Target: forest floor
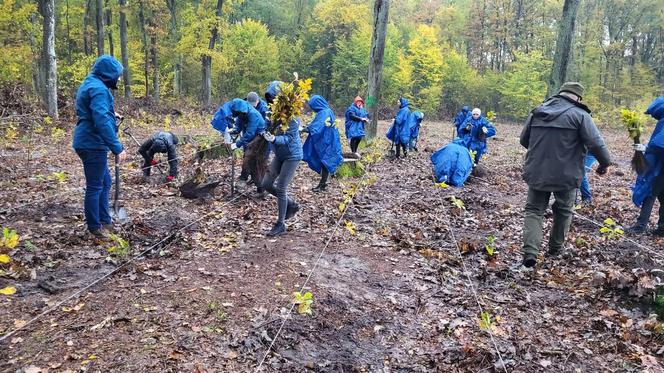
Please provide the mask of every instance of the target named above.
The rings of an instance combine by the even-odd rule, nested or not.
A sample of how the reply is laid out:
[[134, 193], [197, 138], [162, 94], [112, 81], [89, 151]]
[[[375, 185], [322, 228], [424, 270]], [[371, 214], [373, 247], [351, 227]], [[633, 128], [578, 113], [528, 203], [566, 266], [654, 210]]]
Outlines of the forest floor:
[[[30, 163], [22, 144], [1, 150], [0, 225], [17, 230], [21, 240], [0, 283], [18, 289], [14, 295], [0, 295], [0, 337], [21, 328], [0, 342], [0, 371], [38, 372], [91, 371], [230, 372], [255, 371], [283, 372], [316, 371], [324, 372], [547, 371], [574, 372], [663, 370], [664, 328], [654, 317], [653, 291], [664, 278], [664, 240], [649, 236], [602, 235], [597, 224], [610, 217], [625, 227], [633, 223], [639, 210], [630, 203], [631, 149], [623, 130], [602, 130], [616, 163], [605, 176], [590, 175], [595, 205], [579, 208], [568, 238], [572, 257], [555, 260], [541, 258], [536, 272], [521, 267], [521, 236], [526, 187], [521, 178], [523, 150], [518, 143], [519, 124], [499, 123], [482, 164], [484, 175], [470, 178], [464, 188], [441, 188], [432, 183], [430, 153], [452, 138], [450, 123], [424, 122], [419, 149], [403, 160], [380, 158], [362, 179], [334, 179], [324, 195], [310, 192], [319, 177], [302, 162], [290, 190], [303, 208], [288, 225], [288, 233], [278, 238], [265, 237], [276, 217], [275, 198], [255, 199], [250, 188], [229, 196], [230, 157], [204, 162], [207, 175], [226, 181], [207, 202], [178, 198], [176, 189], [160, 184], [156, 172], [152, 183], [141, 183], [138, 155], [123, 167], [123, 196], [130, 219], [119, 235], [129, 242], [128, 252], [93, 243], [85, 232], [82, 209], [83, 170], [67, 136], [59, 140], [40, 135], [34, 137]], [[293, 291], [312, 292], [311, 315], [301, 314], [293, 304]], [[180, 147], [182, 180], [192, 173], [191, 145]], [[356, 184], [357, 189], [343, 216], [339, 208]], [[494, 235], [496, 252], [490, 256], [484, 247]], [[135, 134], [143, 140], [149, 133], [144, 127]], [[452, 196], [464, 202], [465, 210], [454, 205]], [[545, 233], [550, 229], [551, 212], [546, 215]], [[131, 155], [138, 147], [126, 139]]]

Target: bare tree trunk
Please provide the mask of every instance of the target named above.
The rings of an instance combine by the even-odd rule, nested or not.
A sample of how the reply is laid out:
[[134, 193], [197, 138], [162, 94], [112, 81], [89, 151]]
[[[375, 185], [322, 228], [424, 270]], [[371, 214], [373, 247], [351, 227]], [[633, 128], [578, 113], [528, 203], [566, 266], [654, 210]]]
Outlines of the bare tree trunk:
[[43, 18], [43, 27], [42, 62], [45, 69], [45, 96], [48, 115], [55, 120], [58, 120], [57, 94], [57, 69], [55, 47], [55, 0], [39, 0], [39, 11]]
[[108, 33], [109, 53], [110, 55], [114, 56], [114, 47], [113, 34], [110, 27], [112, 24], [112, 17], [110, 4], [110, 0], [106, 0], [106, 12], [105, 16], [106, 18], [105, 22], [108, 27], [107, 35]]
[[105, 37], [104, 32], [103, 7], [103, 0], [96, 0], [96, 16], [97, 38], [97, 55], [100, 56], [104, 54], [104, 41]]
[[69, 9], [69, 0], [66, 0], [66, 9], [65, 14], [66, 28], [67, 50], [67, 60], [70, 65], [72, 61], [71, 56], [71, 55], [73, 48], [72, 41], [70, 35]]
[[382, 82], [383, 64], [389, 8], [389, 0], [374, 0], [374, 12], [373, 29], [371, 51], [368, 78], [368, 93], [366, 103], [369, 110], [371, 121], [367, 132], [369, 140], [375, 138], [377, 133], [377, 113], [380, 100], [380, 87]]
[[[174, 66], [174, 78], [173, 82], [174, 86], [173, 92], [176, 97], [181, 95], [182, 91], [182, 56], [178, 53]], [[171, 16], [171, 22], [170, 33], [173, 40], [174, 44], [178, 43], [180, 38], [177, 27], [176, 0], [167, 0], [167, 5], [169, 9]]]
[[144, 75], [145, 95], [146, 99], [149, 95], [149, 50], [147, 33], [145, 25], [145, 19], [144, 2], [140, 0], [139, 20], [142, 37], [143, 42], [144, 56]]
[[153, 78], [152, 76], [153, 84], [153, 99], [157, 102], [159, 101], [160, 97], [159, 73], [158, 69], [157, 42], [156, 35], [153, 34], [151, 37], [151, 49], [150, 47], [151, 54], [151, 58], [153, 73]]
[[83, 23], [83, 34], [84, 52], [87, 56], [92, 54], [92, 43], [90, 39], [90, 35], [89, 28], [91, 20], [90, 21], [91, 16], [92, 0], [86, 0], [86, 2]]
[[120, 9], [119, 18], [120, 44], [121, 42], [121, 55], [123, 68], [124, 95], [126, 99], [131, 97], [131, 78], [128, 61], [127, 36], [127, 31], [126, 10], [127, 0], [119, 0]]
[[32, 26], [32, 31], [30, 34], [30, 44], [33, 55], [35, 56], [39, 54], [41, 58], [33, 58], [32, 65], [33, 65], [32, 72], [32, 82], [33, 90], [40, 98], [45, 103], [44, 81], [43, 74], [42, 57], [41, 59], [42, 49], [37, 44], [36, 30], [38, 30], [38, 22], [36, 14], [31, 14], [30, 19]]
[[556, 93], [560, 86], [565, 82], [571, 53], [575, 24], [575, 20], [580, 0], [565, 0], [563, 10], [562, 18], [559, 27], [555, 53], [548, 87], [547, 98]]
[[[211, 101], [211, 54], [202, 55], [202, 89], [201, 100], [203, 104], [210, 105]], [[208, 49], [210, 52], [213, 50], [218, 37], [218, 30], [216, 22], [211, 31], [211, 37], [209, 43]], [[223, 0], [217, 0], [217, 4], [215, 14], [217, 23], [221, 19]]]

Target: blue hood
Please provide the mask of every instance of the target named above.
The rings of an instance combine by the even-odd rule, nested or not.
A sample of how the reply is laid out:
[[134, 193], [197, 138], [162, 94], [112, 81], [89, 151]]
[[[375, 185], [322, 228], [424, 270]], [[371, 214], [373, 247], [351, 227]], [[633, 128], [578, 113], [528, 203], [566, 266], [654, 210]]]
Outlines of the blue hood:
[[400, 104], [399, 108], [403, 108], [408, 106], [409, 104], [409, 103], [408, 99], [402, 97], [402, 98], [399, 99]]
[[120, 62], [116, 60], [113, 56], [107, 55], [103, 55], [97, 58], [92, 68], [91, 74], [97, 77], [108, 87], [115, 88], [118, 80], [122, 73], [123, 67]]
[[249, 109], [250, 104], [246, 101], [242, 99], [238, 98], [236, 98], [231, 101], [230, 107], [232, 114], [236, 116], [240, 114], [246, 114], [248, 113], [250, 108]]
[[657, 120], [661, 120], [664, 116], [664, 96], [659, 96], [661, 97], [658, 97], [650, 104], [645, 113], [650, 115]]
[[267, 102], [271, 103], [273, 100], [278, 94], [280, 90], [280, 86], [284, 83], [280, 81], [272, 81], [267, 87], [264, 95]]
[[322, 96], [318, 95], [313, 95], [308, 102], [309, 107], [316, 113], [324, 109], [329, 109], [329, 106], [327, 102]]
[[421, 122], [424, 116], [422, 112], [415, 112], [414, 114], [413, 112], [414, 119], [419, 122]]
[[466, 113], [469, 111], [469, 107], [467, 106], [463, 106], [462, 110], [465, 114]]

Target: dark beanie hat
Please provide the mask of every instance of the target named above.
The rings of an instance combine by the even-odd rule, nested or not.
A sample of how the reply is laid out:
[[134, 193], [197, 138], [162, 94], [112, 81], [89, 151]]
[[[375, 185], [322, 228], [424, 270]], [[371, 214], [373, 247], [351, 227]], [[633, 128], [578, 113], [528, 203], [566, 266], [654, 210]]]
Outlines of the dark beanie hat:
[[584, 93], [584, 86], [577, 82], [565, 82], [561, 87], [558, 93], [563, 92], [567, 92], [572, 93], [580, 97], [583, 97]]

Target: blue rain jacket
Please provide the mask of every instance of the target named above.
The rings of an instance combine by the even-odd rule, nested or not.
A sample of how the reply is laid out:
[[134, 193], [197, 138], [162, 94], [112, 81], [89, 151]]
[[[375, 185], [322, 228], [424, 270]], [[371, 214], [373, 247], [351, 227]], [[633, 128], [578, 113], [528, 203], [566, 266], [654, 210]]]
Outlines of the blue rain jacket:
[[250, 142], [260, 133], [265, 132], [266, 128], [265, 121], [259, 112], [251, 105], [247, 101], [237, 98], [231, 101], [230, 109], [233, 115], [237, 117], [236, 124], [243, 135], [236, 141], [236, 145], [238, 148], [246, 145]]
[[215, 113], [211, 122], [212, 127], [223, 134], [226, 130], [233, 128], [235, 120], [232, 113], [231, 108], [231, 101], [230, 101], [220, 106], [216, 113]]
[[456, 129], [458, 130], [461, 125], [465, 122], [467, 118], [471, 117], [471, 113], [468, 106], [463, 106], [462, 110], [459, 113], [458, 112], [454, 118], [453, 122], [455, 126]]
[[266, 123], [269, 121], [269, 109], [267, 104], [264, 100], [260, 99], [255, 109], [260, 113]]
[[303, 154], [302, 144], [299, 133], [300, 122], [299, 119], [295, 119], [290, 122], [287, 132], [279, 134], [280, 130], [279, 129], [275, 135], [275, 141], [271, 143], [271, 147], [278, 159], [282, 161], [297, 160], [302, 160]]
[[454, 143], [450, 143], [437, 151], [431, 155], [431, 159], [437, 183], [438, 182], [444, 182], [450, 185], [459, 187], [463, 185], [471, 173], [473, 168], [473, 162], [469, 151], [466, 147]]
[[365, 122], [356, 118], [368, 118], [368, 114], [364, 107], [360, 108], [356, 103], [352, 103], [348, 108], [345, 113], [345, 134], [348, 139], [359, 138], [363, 138], [365, 135]]
[[114, 99], [109, 88], [115, 87], [123, 69], [122, 65], [113, 57], [108, 55], [103, 55], [96, 60], [89, 75], [85, 79], [77, 91], [76, 100], [76, 111], [78, 119], [73, 136], [73, 149], [78, 150], [106, 150], [118, 154], [123, 151], [123, 146], [120, 142], [117, 135], [114, 105]]
[[310, 98], [308, 105], [316, 114], [313, 120], [307, 127], [309, 134], [303, 146], [303, 159], [308, 165], [313, 170], [320, 174], [324, 165], [330, 173], [334, 173], [339, 165], [343, 162], [342, 151], [339, 132], [335, 125], [335, 117], [333, 112], [324, 98], [319, 95], [315, 95]]
[[649, 167], [647, 171], [637, 176], [635, 183], [632, 188], [633, 195], [632, 200], [637, 206], [641, 206], [645, 198], [653, 195], [653, 183], [664, 171], [664, 96], [655, 99], [649, 106], [645, 113], [658, 120], [658, 122], [647, 145], [645, 157]]
[[[475, 159], [477, 163], [482, 156], [486, 151], [487, 148], [486, 139], [495, 135], [496, 131], [495, 127], [492, 125], [482, 116], [475, 120], [471, 116], [465, 120], [465, 121], [458, 129], [458, 136], [453, 142], [464, 146], [470, 150], [477, 152]], [[481, 127], [486, 127], [488, 131], [484, 139], [480, 139], [480, 134], [482, 134]], [[469, 131], [465, 130], [469, 123], [473, 126]]]
[[422, 120], [424, 116], [422, 112], [414, 112], [411, 116], [409, 127], [410, 127], [410, 139], [413, 140], [418, 138]]
[[400, 109], [397, 114], [395, 118], [393, 123], [386, 134], [386, 137], [391, 141], [397, 144], [408, 144], [410, 139], [410, 128], [409, 124], [410, 118], [409, 101], [405, 98], [399, 98], [400, 104]]

